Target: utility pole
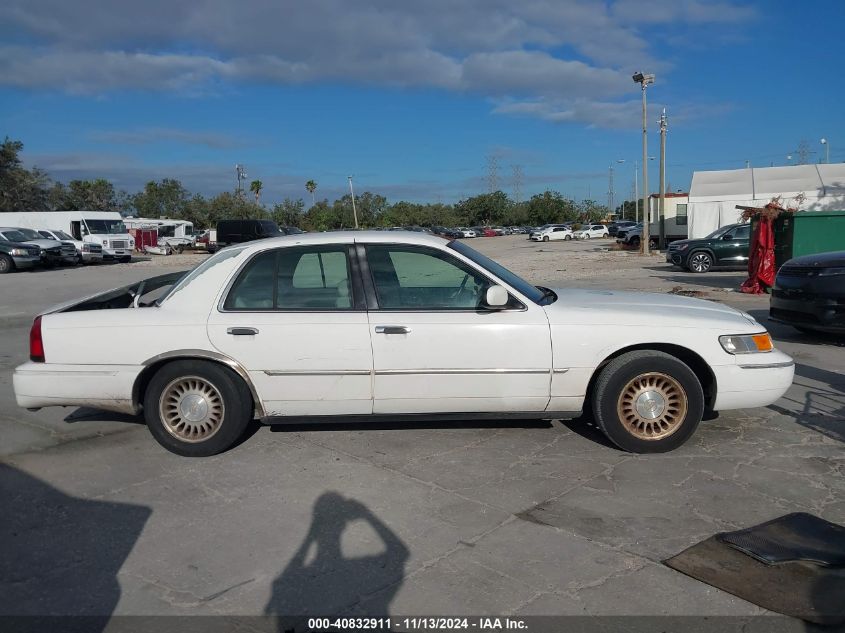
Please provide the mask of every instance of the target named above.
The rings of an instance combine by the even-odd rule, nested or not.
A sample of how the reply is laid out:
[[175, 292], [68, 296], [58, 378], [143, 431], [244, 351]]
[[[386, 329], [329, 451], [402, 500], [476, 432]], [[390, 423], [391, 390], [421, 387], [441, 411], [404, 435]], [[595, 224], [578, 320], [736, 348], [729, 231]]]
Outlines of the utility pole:
[[664, 108], [660, 118], [660, 143], [659, 188], [659, 248], [662, 250], [666, 248], [665, 239], [665, 196], [666, 192], [665, 179], [666, 141], [667, 123], [666, 110]]
[[647, 101], [646, 92], [647, 86], [654, 83], [655, 79], [655, 74], [645, 74], [638, 72], [632, 76], [635, 83], [641, 83], [642, 101], [642, 138], [643, 160], [643, 210], [644, 216], [641, 243], [642, 253], [647, 256], [650, 251], [649, 241], [650, 239], [650, 228], [649, 226], [651, 213], [649, 207], [648, 177], [647, 126]]
[[348, 181], [350, 189], [352, 199], [352, 203], [355, 229], [359, 228], [357, 212], [355, 200], [355, 196], [353, 188], [352, 181], [353, 175], [348, 176]]
[[633, 162], [635, 166], [634, 183], [635, 211], [635, 218], [636, 222], [639, 222], [639, 196], [638, 165], [638, 161]]
[[248, 177], [245, 171], [245, 167], [241, 164], [235, 164], [236, 176], [236, 196], [240, 199], [243, 195], [243, 189], [242, 182]]
[[512, 183], [512, 191], [515, 203], [518, 204], [521, 202], [521, 194], [523, 179], [523, 173], [522, 166], [517, 164], [518, 165], [512, 165], [512, 174], [513, 178]]
[[609, 177], [608, 200], [608, 207], [609, 213], [613, 214], [614, 206], [614, 193], [613, 170], [613, 163], [609, 167]]

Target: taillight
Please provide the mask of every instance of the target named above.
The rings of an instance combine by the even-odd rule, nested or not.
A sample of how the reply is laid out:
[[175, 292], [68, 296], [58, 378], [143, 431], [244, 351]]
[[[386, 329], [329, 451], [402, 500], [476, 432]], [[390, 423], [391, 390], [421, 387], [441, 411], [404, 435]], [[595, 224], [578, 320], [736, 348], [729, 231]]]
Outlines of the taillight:
[[34, 362], [45, 362], [45, 357], [42, 337], [41, 322], [42, 316], [37, 316], [34, 321], [30, 331], [30, 359]]

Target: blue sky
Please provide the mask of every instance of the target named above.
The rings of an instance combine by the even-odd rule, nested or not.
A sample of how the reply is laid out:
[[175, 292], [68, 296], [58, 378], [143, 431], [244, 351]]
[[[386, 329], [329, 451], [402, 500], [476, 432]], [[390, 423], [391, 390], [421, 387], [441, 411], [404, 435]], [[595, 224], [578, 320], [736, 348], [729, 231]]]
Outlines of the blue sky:
[[[512, 193], [514, 165], [522, 168], [522, 198], [550, 187], [576, 199], [607, 201], [608, 166], [615, 164], [616, 201], [632, 192], [634, 160], [641, 157], [639, 89], [630, 77], [638, 69], [658, 75], [649, 92], [649, 154], [658, 155], [657, 111], [665, 105], [669, 119], [668, 181], [673, 189], [688, 188], [693, 170], [779, 165], [806, 139], [812, 163], [824, 157], [823, 136], [830, 141], [831, 161], [845, 161], [845, 85], [843, 81], [845, 2], [634, 0], [567, 2], [560, 0], [433, 0], [416, 2], [319, 0], [302, 3], [256, 0], [233, 3], [222, 0], [152, 0], [135, 4], [98, 0], [4, 0], [0, 12], [0, 133], [25, 142], [25, 162], [47, 169], [55, 179], [105, 177], [131, 192], [150, 179], [179, 178], [192, 190], [209, 195], [234, 188], [234, 163], [245, 163], [249, 178], [262, 179], [269, 205], [287, 196], [308, 198], [303, 183], [311, 177], [318, 182], [317, 196], [333, 199], [345, 191], [347, 175], [354, 174], [355, 189], [385, 194], [389, 200], [450, 201], [485, 191], [488, 156], [497, 156], [499, 188]], [[650, 162], [651, 188], [657, 187], [657, 163]]]

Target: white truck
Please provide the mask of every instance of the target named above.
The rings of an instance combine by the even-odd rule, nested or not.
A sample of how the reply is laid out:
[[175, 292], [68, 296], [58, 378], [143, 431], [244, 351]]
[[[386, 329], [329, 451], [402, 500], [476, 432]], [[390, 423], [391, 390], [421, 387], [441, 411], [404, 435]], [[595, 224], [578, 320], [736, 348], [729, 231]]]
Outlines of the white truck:
[[52, 230], [63, 231], [69, 234], [76, 240], [96, 244], [101, 247], [104, 259], [116, 259], [122, 262], [129, 262], [135, 245], [133, 238], [128, 233], [122, 217], [119, 212], [95, 211], [35, 211], [33, 212], [10, 212], [2, 214], [3, 223], [10, 226], [17, 226], [39, 230]]
[[158, 247], [168, 246], [175, 250], [180, 251], [184, 248], [192, 248], [197, 244], [193, 225], [190, 221], [163, 218], [158, 219], [135, 217], [124, 217], [124, 223], [128, 229], [156, 229], [158, 237]]

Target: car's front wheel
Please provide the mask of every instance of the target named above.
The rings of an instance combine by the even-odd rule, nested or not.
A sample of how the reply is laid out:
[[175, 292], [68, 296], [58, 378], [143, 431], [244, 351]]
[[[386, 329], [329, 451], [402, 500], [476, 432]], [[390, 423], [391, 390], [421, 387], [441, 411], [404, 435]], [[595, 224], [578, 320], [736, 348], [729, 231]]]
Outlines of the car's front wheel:
[[151, 433], [160, 444], [168, 450], [179, 455], [195, 457], [210, 456], [226, 450], [240, 438], [252, 417], [253, 406], [251, 394], [242, 379], [227, 368], [217, 364], [204, 361], [187, 360], [169, 363], [155, 373], [146, 390], [143, 403], [146, 421]]
[[566, 235], [564, 239], [567, 240], [571, 240], [572, 238], [572, 236], [570, 235]]
[[549, 240], [549, 236], [543, 236], [542, 241], [544, 242], [548, 242]]
[[10, 273], [14, 269], [14, 263], [11, 257], [5, 254], [0, 254], [0, 274]]
[[688, 267], [692, 272], [699, 273], [706, 273], [711, 269], [713, 262], [713, 258], [706, 252], [700, 251], [692, 254], [689, 259], [688, 263]]
[[621, 449], [635, 453], [657, 453], [670, 451], [682, 445], [691, 437], [701, 420], [704, 410], [703, 389], [695, 373], [684, 363], [675, 357], [660, 351], [641, 350], [626, 353], [611, 361], [601, 372], [594, 386], [592, 404], [595, 421], [608, 438]]

